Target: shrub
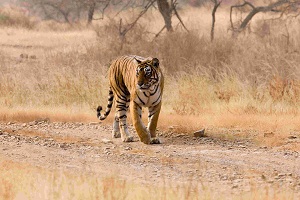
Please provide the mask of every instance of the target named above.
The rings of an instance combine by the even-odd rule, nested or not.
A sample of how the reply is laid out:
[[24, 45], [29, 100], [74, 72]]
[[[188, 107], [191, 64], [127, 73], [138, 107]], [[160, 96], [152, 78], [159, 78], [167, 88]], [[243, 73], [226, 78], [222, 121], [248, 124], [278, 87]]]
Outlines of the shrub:
[[10, 7], [12, 6], [8, 7], [0, 8], [0, 26], [15, 27], [21, 27], [25, 28], [30, 29], [34, 28], [35, 24], [35, 23], [30, 17], [26, 15], [25, 10], [22, 9], [18, 7]]

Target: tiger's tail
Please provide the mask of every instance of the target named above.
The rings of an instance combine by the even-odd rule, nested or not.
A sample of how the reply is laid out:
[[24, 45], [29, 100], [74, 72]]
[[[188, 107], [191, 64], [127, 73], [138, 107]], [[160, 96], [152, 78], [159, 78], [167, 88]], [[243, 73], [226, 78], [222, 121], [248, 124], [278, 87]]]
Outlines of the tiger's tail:
[[99, 120], [103, 120], [106, 119], [106, 118], [109, 114], [111, 110], [113, 102], [114, 97], [113, 92], [111, 89], [112, 88], [109, 88], [109, 92], [108, 99], [107, 107], [105, 112], [104, 115], [101, 114], [102, 108], [101, 106], [98, 106], [97, 111], [97, 117]]

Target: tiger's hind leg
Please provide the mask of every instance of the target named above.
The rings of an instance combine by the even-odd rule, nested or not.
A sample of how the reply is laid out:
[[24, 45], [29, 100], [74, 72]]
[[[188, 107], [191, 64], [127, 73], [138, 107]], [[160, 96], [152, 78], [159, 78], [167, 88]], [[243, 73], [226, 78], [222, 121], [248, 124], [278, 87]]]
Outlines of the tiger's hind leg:
[[161, 107], [161, 102], [155, 106], [147, 108], [149, 109], [148, 120], [148, 124], [147, 129], [150, 133], [151, 137], [150, 142], [150, 144], [159, 144], [161, 143], [158, 137], [156, 137], [156, 130], [158, 119], [160, 113]]
[[118, 113], [116, 113], [114, 119], [113, 125], [112, 136], [114, 138], [120, 138], [121, 136], [119, 124], [119, 120]]
[[[116, 99], [116, 104], [117, 112], [115, 117], [114, 126], [113, 124], [114, 128], [113, 136], [117, 136], [121, 137], [123, 142], [131, 142], [133, 141], [133, 137], [130, 133], [128, 129], [127, 120], [127, 112], [129, 105], [130, 100], [128, 97], [126, 101], [125, 101], [121, 99]], [[118, 130], [117, 125], [119, 125], [119, 129]]]

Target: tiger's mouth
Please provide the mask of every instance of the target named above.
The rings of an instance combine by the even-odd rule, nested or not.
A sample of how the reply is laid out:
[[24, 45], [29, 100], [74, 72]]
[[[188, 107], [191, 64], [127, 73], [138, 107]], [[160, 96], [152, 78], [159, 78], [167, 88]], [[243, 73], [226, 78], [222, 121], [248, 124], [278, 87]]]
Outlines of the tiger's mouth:
[[138, 85], [137, 86], [139, 90], [143, 90], [146, 91], [144, 90], [151, 91], [156, 90], [157, 84], [158, 83], [144, 83], [146, 84]]
[[136, 85], [138, 86], [138, 89], [143, 90], [147, 90], [153, 85], [149, 83], [145, 83], [147, 84], [138, 85], [140, 84]]
[[145, 83], [145, 82], [143, 83], [142, 81], [137, 83], [137, 88], [141, 90], [151, 90], [151, 88], [155, 87], [155, 84], [156, 86], [159, 80], [154, 78], [151, 78], [150, 81]]

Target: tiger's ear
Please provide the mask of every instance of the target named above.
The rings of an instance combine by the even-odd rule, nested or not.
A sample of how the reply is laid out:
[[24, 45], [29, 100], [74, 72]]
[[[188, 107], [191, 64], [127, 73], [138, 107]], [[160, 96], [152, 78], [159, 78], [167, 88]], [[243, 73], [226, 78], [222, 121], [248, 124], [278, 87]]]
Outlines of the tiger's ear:
[[142, 63], [142, 61], [137, 59], [135, 56], [134, 58], [137, 63], [138, 64]]
[[152, 61], [153, 66], [158, 68], [159, 66], [159, 60], [157, 58], [153, 58]]

